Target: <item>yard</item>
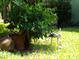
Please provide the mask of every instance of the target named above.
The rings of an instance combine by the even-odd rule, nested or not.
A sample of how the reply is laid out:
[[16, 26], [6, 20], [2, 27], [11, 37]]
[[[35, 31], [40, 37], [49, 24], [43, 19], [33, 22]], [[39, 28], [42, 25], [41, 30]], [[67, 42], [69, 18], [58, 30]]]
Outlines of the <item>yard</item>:
[[44, 40], [40, 39], [34, 43], [32, 40], [32, 42], [33, 46], [32, 44], [33, 49], [32, 50], [34, 51], [23, 52], [23, 56], [21, 56], [20, 52], [15, 52], [11, 53], [6, 51], [0, 51], [0, 59], [79, 59], [79, 28], [75, 27], [71, 28], [62, 28], [61, 35], [62, 33], [62, 44], [63, 48], [62, 49], [58, 49], [57, 46], [56, 38], [54, 38], [52, 39], [52, 43], [51, 45], [51, 40], [49, 40], [45, 38], [43, 39]]
[[[16, 41], [21, 43], [19, 44], [18, 44], [19, 47], [22, 42], [23, 41], [23, 48], [19, 50], [25, 49], [29, 49], [28, 48], [30, 44], [31, 43], [30, 49], [27, 51], [15, 51], [11, 52], [7, 51], [2, 51], [0, 48], [0, 59], [79, 59], [79, 27], [69, 27], [72, 26], [79, 26], [78, 15], [78, 7], [76, 11], [75, 6], [79, 5], [78, 4], [75, 0], [73, 4], [73, 0], [71, 2], [70, 0], [66, 1], [62, 0], [64, 1], [58, 0], [48, 0], [50, 1], [44, 0], [45, 1], [41, 0], [4, 0], [6, 1], [2, 0], [0, 2], [0, 40], [1, 38], [1, 37], [5, 36], [14, 32], [17, 32], [18, 35], [16, 35], [12, 38], [12, 36], [10, 40], [14, 38], [16, 37], [18, 40]], [[55, 23], [56, 23], [57, 20], [57, 24], [55, 24], [59, 27], [63, 27], [59, 33], [61, 34], [62, 48], [58, 48], [58, 46], [56, 38], [52, 38], [52, 40], [49, 39], [49, 37], [45, 38], [46, 37], [40, 38], [40, 37], [44, 36], [50, 32], [52, 31], [52, 25]], [[31, 39], [31, 38], [35, 37], [34, 38], [39, 38], [38, 40], [34, 39], [32, 39], [32, 42]], [[56, 33], [58, 31], [57, 29], [53, 29]], [[17, 44], [14, 43], [16, 46], [16, 50], [17, 48], [18, 50]], [[4, 22], [9, 22], [7, 23], [2, 23]], [[20, 32], [20, 36], [18, 36], [19, 34]], [[21, 42], [20, 40], [21, 38], [22, 40]], [[4, 45], [3, 43], [3, 47], [5, 47]], [[10, 48], [9, 46], [7, 50]], [[3, 17], [4, 21], [2, 19]], [[13, 48], [15, 48], [14, 45]], [[13, 40], [11, 41], [13, 42]], [[7, 45], [6, 43], [5, 45]]]

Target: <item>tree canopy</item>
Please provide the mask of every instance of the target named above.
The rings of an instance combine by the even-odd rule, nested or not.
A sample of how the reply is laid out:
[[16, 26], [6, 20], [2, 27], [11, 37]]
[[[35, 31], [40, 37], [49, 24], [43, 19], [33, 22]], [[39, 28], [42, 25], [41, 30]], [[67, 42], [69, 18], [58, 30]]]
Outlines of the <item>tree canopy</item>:
[[31, 33], [34, 38], [39, 37], [46, 36], [46, 34], [50, 32], [51, 30], [52, 32], [52, 28], [51, 23], [53, 23], [56, 19], [56, 15], [52, 12], [54, 12], [53, 9], [44, 7], [41, 2], [37, 3], [33, 4], [35, 5], [32, 4], [32, 5], [28, 3], [24, 3], [26, 2], [22, 0], [14, 0], [16, 1], [12, 1], [11, 4], [11, 9], [9, 17], [11, 25], [16, 26], [13, 28], [16, 28], [20, 30], [28, 30], [30, 33], [31, 31]]

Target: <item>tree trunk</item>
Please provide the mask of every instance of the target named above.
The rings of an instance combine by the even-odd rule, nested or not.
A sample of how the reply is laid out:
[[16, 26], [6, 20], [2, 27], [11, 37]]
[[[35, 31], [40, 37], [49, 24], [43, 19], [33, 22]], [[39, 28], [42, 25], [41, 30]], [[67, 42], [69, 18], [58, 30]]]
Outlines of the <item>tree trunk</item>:
[[30, 49], [31, 39], [31, 38], [30, 34], [28, 30], [26, 30], [25, 33], [25, 46], [26, 50]]
[[13, 40], [15, 45], [15, 49], [22, 51], [25, 49], [25, 43], [24, 45], [25, 39], [25, 35], [21, 33], [16, 33], [18, 34], [15, 33], [10, 35], [11, 36]]
[[5, 23], [8, 22], [8, 14], [10, 10], [10, 4], [5, 0], [3, 0], [3, 7], [2, 14], [2, 18], [3, 18]]
[[7, 5], [7, 4], [5, 0], [3, 0], [3, 6], [2, 17], [4, 20], [4, 22], [7, 18], [7, 7], [6, 9]]

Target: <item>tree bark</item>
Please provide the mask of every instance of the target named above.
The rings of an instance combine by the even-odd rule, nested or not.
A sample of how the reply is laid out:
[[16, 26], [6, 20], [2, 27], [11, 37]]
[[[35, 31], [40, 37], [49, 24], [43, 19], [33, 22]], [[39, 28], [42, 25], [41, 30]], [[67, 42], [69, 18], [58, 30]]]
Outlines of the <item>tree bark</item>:
[[27, 29], [25, 32], [25, 46], [26, 50], [30, 49], [31, 39], [30, 33]]
[[7, 5], [7, 4], [5, 0], [3, 0], [3, 9], [2, 16], [3, 14], [2, 18], [4, 19], [4, 22], [7, 18], [7, 7], [6, 9]]
[[10, 6], [9, 2], [8, 2], [5, 0], [3, 0], [3, 7], [2, 14], [2, 18], [3, 18], [5, 23], [8, 22], [8, 14], [10, 10]]

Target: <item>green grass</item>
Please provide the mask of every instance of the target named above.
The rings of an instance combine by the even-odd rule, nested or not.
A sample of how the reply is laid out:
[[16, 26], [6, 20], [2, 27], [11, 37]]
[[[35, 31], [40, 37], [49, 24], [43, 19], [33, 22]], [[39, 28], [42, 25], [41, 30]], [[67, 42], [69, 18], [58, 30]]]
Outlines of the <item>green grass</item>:
[[56, 38], [54, 38], [52, 39], [52, 43], [51, 45], [51, 40], [49, 40], [46, 38], [43, 39], [45, 40], [39, 39], [36, 43], [32, 42], [34, 47], [33, 46], [33, 51], [29, 52], [29, 51], [26, 53], [27, 52], [23, 53], [25, 55], [21, 56], [19, 52], [13, 53], [8, 52], [4, 51], [0, 51], [0, 59], [79, 59], [79, 28], [75, 27], [73, 28], [63, 28], [61, 32], [62, 36], [62, 42], [63, 48], [62, 49], [58, 49], [57, 46], [58, 46], [56, 40]]

